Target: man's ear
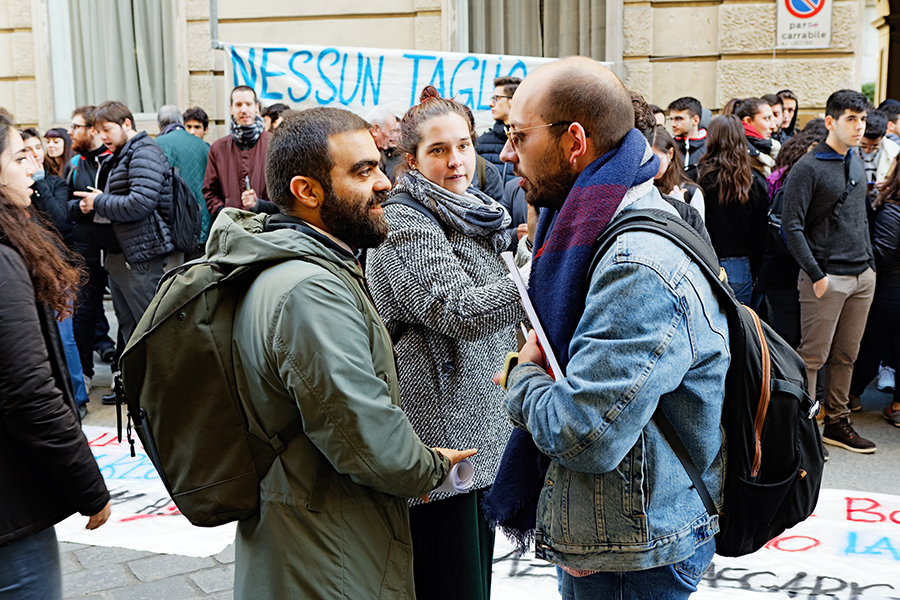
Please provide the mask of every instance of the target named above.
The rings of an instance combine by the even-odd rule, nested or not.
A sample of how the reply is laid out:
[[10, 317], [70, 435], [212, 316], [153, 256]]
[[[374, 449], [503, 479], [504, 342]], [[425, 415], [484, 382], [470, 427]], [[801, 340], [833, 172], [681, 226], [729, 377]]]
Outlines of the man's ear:
[[573, 122], [569, 127], [565, 134], [561, 137], [562, 148], [567, 156], [567, 161], [574, 165], [583, 157], [588, 154], [591, 143], [589, 137], [581, 124], [577, 122]]
[[696, 116], [692, 117], [693, 126], [699, 128], [699, 124], [701, 119], [700, 115], [694, 115]]
[[406, 153], [406, 159], [408, 166], [410, 170], [416, 170], [416, 162], [415, 158], [412, 154]]
[[134, 125], [132, 121], [128, 118], [125, 118], [123, 122], [122, 127], [127, 130], [134, 130]]
[[826, 115], [824, 120], [827, 130], [832, 131], [834, 128], [834, 124], [835, 120], [833, 116], [829, 115]]
[[298, 204], [298, 208], [304, 209], [317, 210], [321, 205], [324, 199], [324, 190], [320, 182], [313, 178], [305, 176], [294, 176], [290, 183], [290, 190], [292, 194], [296, 199]]

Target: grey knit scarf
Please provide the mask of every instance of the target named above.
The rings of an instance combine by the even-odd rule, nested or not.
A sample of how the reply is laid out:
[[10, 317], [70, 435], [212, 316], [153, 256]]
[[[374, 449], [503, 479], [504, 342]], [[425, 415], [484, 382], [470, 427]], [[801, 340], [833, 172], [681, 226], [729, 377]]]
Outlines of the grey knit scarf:
[[439, 220], [455, 230], [469, 237], [482, 237], [491, 236], [493, 245], [498, 252], [509, 245], [509, 236], [506, 230], [512, 219], [503, 206], [477, 189], [470, 187], [465, 194], [461, 195], [451, 192], [428, 180], [416, 170], [401, 174], [394, 192], [405, 191], [436, 215]]
[[264, 121], [262, 117], [258, 115], [252, 125], [239, 125], [232, 117], [230, 131], [232, 136], [236, 144], [240, 150], [247, 150], [255, 145], [264, 129]]

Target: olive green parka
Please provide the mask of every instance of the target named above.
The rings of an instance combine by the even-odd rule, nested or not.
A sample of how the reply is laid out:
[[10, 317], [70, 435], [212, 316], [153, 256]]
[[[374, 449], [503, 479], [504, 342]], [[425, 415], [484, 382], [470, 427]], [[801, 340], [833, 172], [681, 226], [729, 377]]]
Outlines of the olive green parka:
[[257, 261], [280, 261], [260, 273], [238, 305], [233, 336], [238, 387], [254, 433], [271, 439], [300, 412], [304, 430], [278, 457], [260, 485], [260, 513], [237, 524], [234, 597], [239, 600], [336, 599], [415, 599], [407, 498], [421, 496], [435, 488], [449, 473], [449, 461], [421, 443], [401, 409], [392, 345], [387, 332], [368, 295], [360, 267], [352, 255], [301, 221], [224, 209], [214, 223], [207, 246], [209, 260], [246, 265]]

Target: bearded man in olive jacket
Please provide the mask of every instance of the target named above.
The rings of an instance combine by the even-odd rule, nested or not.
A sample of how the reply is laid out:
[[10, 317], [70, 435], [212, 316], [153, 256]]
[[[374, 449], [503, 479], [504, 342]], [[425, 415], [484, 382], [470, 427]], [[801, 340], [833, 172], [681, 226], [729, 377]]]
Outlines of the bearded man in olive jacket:
[[237, 526], [234, 597], [239, 600], [415, 598], [407, 498], [426, 495], [444, 480], [453, 464], [475, 452], [426, 448], [415, 434], [400, 406], [396, 367], [390, 337], [368, 295], [355, 251], [383, 242], [388, 229], [380, 206], [391, 183], [378, 168], [380, 156], [364, 120], [346, 110], [316, 107], [286, 120], [274, 133], [266, 162], [267, 188], [282, 214], [267, 216], [225, 208], [214, 223], [207, 248], [209, 260], [229, 264], [271, 263], [253, 282], [238, 308], [233, 327], [237, 383], [253, 433], [270, 440], [300, 413], [304, 429], [275, 460], [260, 486], [260, 512], [241, 522]]

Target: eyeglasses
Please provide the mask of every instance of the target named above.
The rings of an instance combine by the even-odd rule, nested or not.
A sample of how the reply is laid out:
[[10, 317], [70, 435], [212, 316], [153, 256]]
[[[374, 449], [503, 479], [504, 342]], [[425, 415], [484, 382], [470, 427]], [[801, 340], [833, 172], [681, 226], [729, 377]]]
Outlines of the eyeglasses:
[[88, 128], [91, 126], [84, 124], [76, 124], [72, 123], [70, 128], [72, 129], [70, 130], [76, 131], [80, 128]]
[[491, 100], [494, 104], [495, 103], [500, 99], [511, 99], [512, 97], [513, 96], [497, 95], [493, 95], [492, 97], [491, 95]]
[[860, 143], [859, 146], [860, 150], [864, 153], [869, 154], [876, 152], [881, 149], [881, 143], [874, 144]]
[[563, 125], [571, 125], [573, 121], [562, 121], [554, 123], [541, 125], [519, 129], [514, 129], [510, 126], [505, 126], [505, 133], [508, 139], [514, 148], [517, 148], [517, 144], [521, 143], [522, 137], [522, 132], [535, 129]]

